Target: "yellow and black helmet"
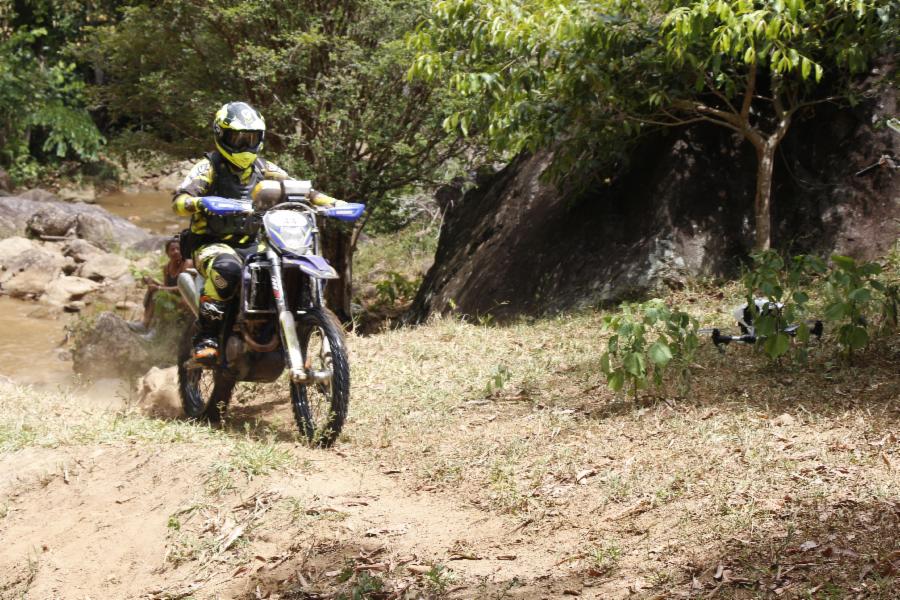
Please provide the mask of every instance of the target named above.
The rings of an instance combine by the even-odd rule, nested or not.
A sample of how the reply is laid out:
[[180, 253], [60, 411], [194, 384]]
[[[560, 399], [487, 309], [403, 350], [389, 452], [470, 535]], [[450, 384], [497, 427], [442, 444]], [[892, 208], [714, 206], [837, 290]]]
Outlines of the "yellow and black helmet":
[[223, 105], [215, 115], [213, 126], [216, 147], [223, 157], [231, 163], [241, 169], [246, 169], [256, 160], [257, 154], [260, 150], [265, 136], [265, 122], [260, 113], [248, 104], [243, 102], [233, 102]]

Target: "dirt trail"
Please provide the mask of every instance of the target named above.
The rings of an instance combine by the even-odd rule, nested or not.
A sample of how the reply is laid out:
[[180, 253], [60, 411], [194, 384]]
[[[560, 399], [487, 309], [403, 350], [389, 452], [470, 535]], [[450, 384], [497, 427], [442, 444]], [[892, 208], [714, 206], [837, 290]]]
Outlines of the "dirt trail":
[[[26, 598], [133, 598], [174, 596], [191, 590], [196, 597], [246, 598], [259, 586], [263, 592], [281, 590], [299, 571], [311, 587], [325, 590], [346, 563], [361, 554], [373, 555], [376, 572], [388, 571], [391, 562], [412, 565], [403, 573], [420, 575], [436, 564], [452, 564], [455, 585], [499, 585], [517, 578], [523, 582], [551, 572], [557, 559], [554, 537], [524, 540], [517, 521], [458, 505], [433, 493], [409, 493], [393, 478], [331, 453], [300, 448], [293, 450], [302, 471], [255, 479], [240, 490], [212, 499], [203, 491], [210, 465], [223, 458], [215, 449], [193, 443], [157, 448], [92, 446], [63, 449], [29, 449], [4, 457], [0, 464], [0, 490], [5, 498], [7, 515], [0, 523], [0, 542], [5, 550], [0, 561], [0, 596], [14, 598], [27, 591]], [[268, 514], [252, 524], [238, 556], [226, 550], [206, 567], [195, 559], [176, 566], [167, 554], [172, 552], [173, 519], [192, 510], [234, 515], [247, 500], [261, 497], [274, 501]], [[198, 535], [221, 533], [209, 522], [201, 524]], [[301, 512], [300, 520], [282, 510], [290, 505]]]

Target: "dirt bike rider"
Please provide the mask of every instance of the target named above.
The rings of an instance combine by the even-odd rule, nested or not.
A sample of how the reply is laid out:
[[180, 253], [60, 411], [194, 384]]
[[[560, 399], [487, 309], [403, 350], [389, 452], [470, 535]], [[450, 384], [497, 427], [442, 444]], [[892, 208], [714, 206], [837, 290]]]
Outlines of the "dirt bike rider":
[[[191, 216], [189, 232], [182, 233], [188, 256], [192, 256], [197, 270], [206, 280], [200, 297], [197, 333], [194, 338], [194, 359], [199, 363], [212, 366], [218, 361], [218, 339], [227, 305], [239, 288], [243, 257], [237, 251], [251, 246], [253, 237], [238, 231], [229, 233], [229, 223], [216, 222], [214, 228], [199, 199], [204, 196], [217, 196], [235, 199], [252, 199], [252, 189], [261, 181], [290, 179], [286, 172], [273, 163], [258, 157], [265, 137], [265, 123], [259, 112], [245, 102], [231, 102], [222, 106], [214, 116], [213, 127], [216, 149], [194, 165], [187, 176], [175, 191], [172, 208], [179, 216]], [[344, 203], [314, 190], [307, 197], [316, 206], [331, 206]]]

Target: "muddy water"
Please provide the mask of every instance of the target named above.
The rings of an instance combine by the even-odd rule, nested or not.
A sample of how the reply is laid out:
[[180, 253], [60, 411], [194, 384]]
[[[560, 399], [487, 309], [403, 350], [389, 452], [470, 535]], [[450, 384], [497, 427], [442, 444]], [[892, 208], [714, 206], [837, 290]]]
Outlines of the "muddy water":
[[65, 326], [72, 318], [67, 315], [57, 315], [49, 313], [46, 308], [35, 303], [16, 300], [6, 297], [0, 297], [0, 376], [8, 377], [19, 383], [42, 386], [52, 386], [71, 382], [72, 378], [71, 361], [59, 358], [65, 354], [61, 346], [65, 336]]
[[168, 192], [145, 192], [134, 194], [129, 194], [118, 192], [97, 198], [96, 204], [114, 214], [132, 221], [136, 225], [157, 234], [175, 234], [184, 228], [187, 224], [187, 218], [176, 216], [171, 208], [172, 194]]
[[[0, 296], [0, 377], [7, 377], [19, 383], [43, 387], [48, 386], [67, 385], [73, 382], [72, 361], [60, 359], [66, 354], [62, 343], [66, 335], [65, 326], [76, 317], [49, 311], [38, 303], [15, 300], [5, 296]], [[98, 198], [96, 203], [112, 213], [128, 219], [137, 225], [156, 234], [173, 234], [184, 228], [186, 220], [175, 215], [171, 209], [171, 194], [164, 192], [148, 192], [136, 194], [115, 193]]]

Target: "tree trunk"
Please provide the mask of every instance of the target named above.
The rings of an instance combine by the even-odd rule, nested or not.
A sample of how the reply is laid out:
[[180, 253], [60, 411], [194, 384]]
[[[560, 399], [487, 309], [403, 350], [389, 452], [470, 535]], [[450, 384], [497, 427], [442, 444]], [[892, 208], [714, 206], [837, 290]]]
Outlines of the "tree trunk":
[[769, 137], [762, 146], [757, 148], [757, 156], [758, 160], [755, 202], [755, 214], [756, 236], [755, 249], [760, 251], [771, 249], [771, 198], [775, 151], [777, 147], [777, 140]]
[[351, 321], [352, 275], [353, 235], [351, 229], [341, 224], [325, 223], [321, 230], [321, 239], [322, 255], [336, 270], [340, 278], [328, 281], [325, 288], [325, 296], [326, 304], [338, 317], [342, 322], [347, 323]]

